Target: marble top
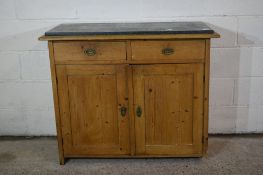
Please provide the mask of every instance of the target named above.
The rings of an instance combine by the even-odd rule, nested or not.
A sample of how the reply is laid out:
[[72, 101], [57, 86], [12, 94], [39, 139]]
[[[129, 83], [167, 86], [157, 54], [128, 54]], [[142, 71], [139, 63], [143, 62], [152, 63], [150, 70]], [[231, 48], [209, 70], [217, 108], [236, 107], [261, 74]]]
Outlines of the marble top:
[[69, 36], [90, 35], [111, 35], [134, 34], [211, 34], [215, 32], [210, 28], [203, 22], [148, 22], [146, 23], [77, 23], [61, 24], [46, 32], [45, 31], [45, 36]]

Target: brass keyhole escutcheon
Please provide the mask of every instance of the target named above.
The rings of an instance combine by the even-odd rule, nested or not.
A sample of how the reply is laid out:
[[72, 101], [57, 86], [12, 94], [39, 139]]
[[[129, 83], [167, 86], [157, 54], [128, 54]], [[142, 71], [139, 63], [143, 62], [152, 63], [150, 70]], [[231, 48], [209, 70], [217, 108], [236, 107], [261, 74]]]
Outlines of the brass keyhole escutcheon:
[[127, 108], [123, 106], [123, 107], [120, 108], [120, 112], [122, 117], [125, 117], [127, 110]]
[[142, 113], [142, 110], [140, 106], [138, 106], [136, 110], [136, 113], [137, 117], [141, 117]]
[[89, 48], [84, 50], [84, 54], [88, 56], [92, 56], [96, 55], [96, 50], [92, 48]]

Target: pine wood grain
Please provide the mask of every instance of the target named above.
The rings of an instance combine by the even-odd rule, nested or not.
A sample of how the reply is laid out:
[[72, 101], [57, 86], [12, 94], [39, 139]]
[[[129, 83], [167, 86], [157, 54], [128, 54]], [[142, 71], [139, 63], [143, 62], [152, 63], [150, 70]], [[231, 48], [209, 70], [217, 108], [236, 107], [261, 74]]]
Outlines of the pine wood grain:
[[142, 108], [143, 113], [141, 117], [135, 116], [136, 154], [167, 154], [198, 154], [202, 153], [202, 124], [203, 118], [202, 114], [203, 110], [203, 64], [182, 64], [180, 65], [143, 65], [133, 66], [134, 74], [134, 94], [135, 112], [138, 105]]
[[[85, 62], [90, 61], [95, 61], [114, 60], [126, 60], [126, 43], [124, 42], [118, 42], [114, 41], [108, 42], [98, 42], [76, 41], [64, 42], [56, 41], [58, 42], [54, 42], [54, 48], [55, 62], [62, 62], [83, 61]], [[85, 49], [93, 49], [96, 53], [92, 56], [85, 54]]]
[[203, 150], [203, 154], [206, 154], [208, 147], [208, 126], [209, 116], [208, 118], [209, 112], [209, 91], [210, 67], [210, 40], [206, 40], [206, 51], [205, 64], [204, 75], [205, 73], [204, 90], [204, 110], [203, 131], [203, 143], [204, 141]]
[[63, 165], [64, 165], [65, 162], [63, 144], [63, 140], [61, 128], [61, 120], [59, 107], [58, 92], [57, 82], [56, 69], [55, 63], [54, 56], [53, 42], [49, 40], [48, 45], [50, 61], [51, 76], [52, 82], [53, 98], [54, 102], [54, 106], [56, 123], [57, 137], [59, 152], [59, 156], [60, 164]]
[[[205, 41], [203, 40], [173, 40], [169, 41], [161, 40], [152, 40], [150, 41], [132, 41], [131, 43], [132, 55], [132, 60], [185, 60], [189, 59], [192, 60], [196, 59], [200, 60], [204, 59], [205, 55]], [[175, 52], [169, 55], [162, 54], [162, 50], [167, 48], [171, 49]]]
[[128, 94], [126, 82], [126, 69], [123, 65], [117, 66], [110, 65], [106, 66], [94, 66], [66, 65], [64, 66], [57, 66], [58, 73], [59, 95], [61, 101], [62, 101], [60, 108], [63, 112], [62, 115], [63, 119], [62, 126], [63, 139], [65, 136], [64, 144], [65, 154], [123, 154], [121, 155], [129, 154], [130, 150], [129, 137], [129, 118], [127, 113], [126, 116], [121, 116], [119, 110], [123, 106], [127, 107], [128, 103], [125, 99]]

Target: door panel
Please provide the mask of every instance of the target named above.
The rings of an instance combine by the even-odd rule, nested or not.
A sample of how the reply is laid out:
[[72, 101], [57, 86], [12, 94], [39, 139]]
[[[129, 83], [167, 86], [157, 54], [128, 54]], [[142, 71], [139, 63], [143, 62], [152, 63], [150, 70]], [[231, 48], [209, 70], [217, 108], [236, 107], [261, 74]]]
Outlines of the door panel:
[[179, 64], [175, 65], [143, 65], [133, 66], [133, 71], [135, 115], [138, 107], [141, 107], [142, 111], [141, 117], [135, 116], [136, 154], [149, 154], [153, 155], [158, 154], [170, 155], [191, 154], [201, 154], [202, 142], [202, 119], [203, 81], [203, 65], [199, 64]]
[[129, 122], [127, 114], [125, 116], [121, 116], [119, 108], [128, 106], [126, 98], [127, 97], [126, 76], [126, 70], [125, 66], [116, 66], [76, 65], [66, 65], [64, 66], [57, 66], [58, 84], [59, 97], [61, 114], [62, 132], [64, 144], [64, 150], [65, 154], [70, 155], [86, 154], [89, 155], [103, 155], [128, 154], [130, 149], [129, 146]]
[[101, 75], [83, 76], [69, 76], [68, 78], [69, 94], [71, 122], [72, 132], [74, 133], [73, 140], [73, 145], [80, 147], [84, 145], [91, 145], [95, 146], [102, 145], [118, 145], [118, 119], [116, 107], [117, 106], [116, 91], [116, 77], [113, 75]]

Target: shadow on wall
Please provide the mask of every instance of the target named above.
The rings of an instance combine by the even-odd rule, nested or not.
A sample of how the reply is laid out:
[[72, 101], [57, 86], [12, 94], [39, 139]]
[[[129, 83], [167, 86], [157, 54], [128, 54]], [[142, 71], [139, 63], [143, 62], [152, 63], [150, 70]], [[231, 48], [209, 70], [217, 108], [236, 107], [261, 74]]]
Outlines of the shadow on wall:
[[[4, 76], [0, 75], [0, 135], [32, 135], [36, 136], [41, 135], [56, 135], [55, 128], [55, 119], [53, 113], [53, 105], [52, 90], [49, 79], [45, 78], [50, 76], [42, 76], [39, 72], [50, 75], [49, 68], [45, 69], [42, 66], [49, 66], [49, 60], [48, 64], [42, 65], [43, 61], [37, 61], [31, 58], [39, 56], [41, 58], [48, 59], [42, 51], [47, 51], [47, 42], [42, 42], [38, 41], [38, 37], [42, 35], [47, 30], [55, 26], [50, 24], [43, 27], [39, 26], [33, 22], [25, 22], [29, 26], [20, 26], [17, 24], [10, 26], [10, 32], [7, 28], [3, 29], [3, 33], [0, 36], [0, 61], [1, 67], [10, 67], [0, 71]], [[10, 60], [5, 56], [12, 53], [12, 56]], [[18, 75], [14, 76], [13, 72], [15, 69]], [[27, 27], [21, 31], [19, 27]], [[26, 57], [22, 61], [21, 57], [22, 55]], [[26, 77], [21, 75], [26, 71]], [[13, 64], [17, 62], [17, 67]], [[24, 66], [22, 71], [21, 67]], [[16, 61], [10, 61], [11, 59]]]
[[[214, 52], [211, 54], [210, 85], [210, 92], [209, 133], [235, 133], [250, 132], [248, 129], [249, 117], [251, 117], [249, 111], [249, 106], [251, 83], [251, 78], [249, 78], [252, 68], [253, 49], [246, 49], [245, 55], [240, 47], [238, 47], [238, 43], [235, 43], [236, 47], [231, 47], [227, 48], [221, 47], [225, 43], [220, 43], [227, 37], [231, 37], [236, 38], [236, 42], [238, 42], [238, 39], [244, 41], [248, 45], [253, 45], [254, 41], [250, 40], [244, 35], [239, 34], [237, 39], [237, 33], [209, 23], [209, 26], [219, 33], [222, 34], [220, 39], [216, 39], [212, 40], [212, 47], [215, 47], [210, 51]], [[239, 87], [243, 84], [239, 82], [239, 77], [246, 77], [246, 87]], [[239, 104], [240, 98], [248, 104]]]

